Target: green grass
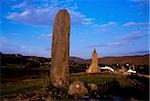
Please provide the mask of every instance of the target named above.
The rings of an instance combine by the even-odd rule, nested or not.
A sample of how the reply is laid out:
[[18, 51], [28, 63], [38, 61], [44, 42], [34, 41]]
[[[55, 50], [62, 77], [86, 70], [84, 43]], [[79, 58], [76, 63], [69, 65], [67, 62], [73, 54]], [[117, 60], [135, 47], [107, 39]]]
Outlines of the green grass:
[[24, 93], [28, 91], [33, 91], [33, 90], [41, 88], [40, 86], [32, 85], [16, 85], [18, 86], [11, 85], [13, 86], [6, 87], [1, 89], [1, 95], [13, 94], [17, 94]]
[[41, 70], [39, 71], [46, 70], [50, 70], [50, 66], [39, 66], [41, 67], [36, 68], [38, 67], [34, 68], [31, 68], [31, 70]]
[[32, 91], [40, 88], [44, 88], [48, 86], [49, 84], [49, 80], [48, 76], [43, 75], [43, 77], [41, 78], [35, 79], [24, 81], [10, 82], [4, 83], [0, 85], [1, 87], [1, 95], [15, 94], [19, 94]]
[[98, 85], [101, 85], [106, 83], [111, 82], [115, 79], [119, 82], [120, 86], [123, 88], [130, 86], [132, 86], [132, 85], [129, 81], [128, 79], [123, 76], [118, 74], [108, 73], [99, 73], [101, 74], [91, 75], [93, 74], [87, 75], [84, 74], [72, 76], [70, 78], [70, 83], [74, 81], [79, 80], [83, 81], [85, 83], [94, 83]]
[[[42, 73], [42, 78], [32, 79], [31, 79], [24, 81], [10, 82], [1, 84], [0, 87], [1, 85], [1, 95], [14, 94], [18, 94], [23, 93], [41, 88], [45, 88], [49, 86], [50, 82], [49, 80], [49, 76]], [[80, 80], [84, 82], [85, 83], [94, 83], [98, 85], [103, 85], [109, 82], [111, 82], [115, 79], [114, 78], [118, 81], [121, 88], [123, 88], [128, 87], [133, 85], [129, 82], [129, 80], [123, 76], [118, 74], [108, 73], [99, 73], [101, 74], [92, 75], [88, 75], [84, 74], [78, 75], [70, 76], [69, 82], [72, 83], [73, 81]]]

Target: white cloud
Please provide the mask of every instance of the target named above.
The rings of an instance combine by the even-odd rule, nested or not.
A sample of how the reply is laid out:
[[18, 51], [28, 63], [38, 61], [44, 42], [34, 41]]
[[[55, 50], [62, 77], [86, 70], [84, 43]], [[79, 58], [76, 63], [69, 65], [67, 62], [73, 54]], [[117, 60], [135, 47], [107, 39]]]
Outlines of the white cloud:
[[49, 34], [42, 33], [44, 34], [41, 34], [39, 38], [42, 39], [46, 39], [50, 40], [52, 37], [52, 33], [47, 33]]
[[122, 39], [126, 40], [130, 40], [134, 41], [142, 38], [145, 34], [130, 34], [123, 36]]
[[138, 51], [127, 52], [127, 54], [150, 54], [150, 51], [148, 50], [136, 50]]
[[81, 23], [86, 25], [90, 25], [93, 24], [93, 20], [95, 19], [87, 18], [83, 18], [83, 21]]
[[4, 46], [8, 44], [8, 41], [6, 37], [0, 37], [0, 48], [4, 47], [3, 46], [4, 44]]
[[128, 40], [134, 42], [134, 41], [142, 38], [146, 35], [148, 35], [148, 32], [146, 31], [134, 31], [130, 33], [119, 37], [117, 38], [124, 40]]
[[23, 8], [27, 6], [27, 1], [24, 1], [16, 5], [15, 5], [11, 7], [15, 9], [16, 8]]
[[93, 45], [90, 46], [91, 48], [95, 47], [94, 48], [98, 47], [101, 48], [105, 48], [110, 47], [108, 48], [112, 47], [116, 47], [128, 44], [130, 44], [126, 41], [116, 41], [116, 42], [104, 43], [106, 44]]
[[131, 1], [136, 3], [141, 5], [140, 6], [144, 5], [142, 6], [147, 5], [149, 4], [149, 0], [131, 0]]
[[73, 10], [69, 10], [69, 11], [71, 18], [71, 23], [74, 24], [81, 24], [88, 25], [92, 24], [94, 19], [90, 18], [87, 17], [80, 12], [75, 11]]
[[134, 7], [139, 11], [138, 14], [141, 15], [147, 15], [148, 18], [149, 14], [149, 0], [131, 0], [129, 1], [133, 2], [133, 7]]
[[18, 53], [24, 55], [40, 56], [50, 57], [46, 55], [50, 53], [43, 48], [40, 48], [32, 46], [30, 46], [20, 43], [16, 42], [5, 37], [0, 37], [0, 52], [5, 53], [9, 53], [10, 55], [10, 53], [14, 54]]
[[[12, 20], [24, 23], [35, 25], [52, 25], [54, 20], [55, 15], [58, 10], [62, 8], [66, 8], [69, 12], [71, 17], [71, 23], [74, 24], [80, 24], [89, 25], [93, 23], [93, 19], [91, 18], [89, 18], [80, 12], [75, 10], [79, 7], [77, 7], [77, 3], [75, 3], [71, 0], [64, 1], [52, 0], [50, 4], [50, 5], [46, 3], [39, 7], [39, 4], [37, 8], [35, 5], [32, 7], [25, 6], [30, 2], [26, 3], [25, 1], [20, 4], [13, 6], [15, 8], [23, 9], [23, 11], [21, 12], [13, 12], [9, 14], [8, 15], [6, 18]], [[43, 7], [43, 5], [45, 6], [46, 4], [46, 7]]]
[[136, 25], [136, 23], [134, 22], [128, 22], [122, 25], [125, 26], [129, 26]]
[[117, 24], [114, 22], [107, 22], [109, 23], [99, 25], [99, 27], [111, 27]]
[[49, 9], [51, 8], [46, 8], [42, 9], [27, 9], [20, 13], [15, 12], [10, 14], [10, 15], [7, 16], [7, 19], [12, 19], [10, 20], [18, 21], [24, 23], [35, 25], [48, 25], [52, 24], [53, 19], [55, 14], [54, 12]]
[[148, 25], [150, 23], [148, 22], [128, 22], [122, 25], [125, 26], [135, 26], [144, 25]]
[[93, 45], [89, 46], [93, 48], [94, 46], [94, 48], [97, 47], [104, 48], [108, 47], [106, 48], [115, 47], [121, 47], [125, 45], [132, 44], [138, 40], [149, 34], [149, 33], [146, 32], [148, 31], [135, 31], [131, 32], [131, 33], [120, 36], [116, 36], [118, 37], [116, 38], [120, 40], [116, 41], [103, 44]]
[[108, 29], [109, 29], [116, 26], [118, 24], [116, 22], [110, 21], [110, 22], [102, 24], [94, 24], [94, 26], [92, 26], [96, 29], [94, 30], [96, 33], [100, 31], [106, 32], [104, 31], [108, 31]]

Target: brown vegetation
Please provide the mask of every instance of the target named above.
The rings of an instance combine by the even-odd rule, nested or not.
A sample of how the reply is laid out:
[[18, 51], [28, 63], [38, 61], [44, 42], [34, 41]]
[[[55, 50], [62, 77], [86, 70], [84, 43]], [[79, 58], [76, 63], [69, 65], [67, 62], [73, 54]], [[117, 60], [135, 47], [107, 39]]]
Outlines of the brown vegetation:
[[[130, 56], [126, 56], [114, 57], [116, 56], [112, 57], [107, 57], [99, 58], [99, 64], [106, 64], [110, 65], [115, 64], [126, 64], [126, 63], [138, 65], [149, 65], [149, 59], [150, 55], [148, 54], [146, 55], [142, 55]], [[84, 63], [86, 63], [90, 64], [91, 63], [91, 59], [87, 60], [86, 59]]]

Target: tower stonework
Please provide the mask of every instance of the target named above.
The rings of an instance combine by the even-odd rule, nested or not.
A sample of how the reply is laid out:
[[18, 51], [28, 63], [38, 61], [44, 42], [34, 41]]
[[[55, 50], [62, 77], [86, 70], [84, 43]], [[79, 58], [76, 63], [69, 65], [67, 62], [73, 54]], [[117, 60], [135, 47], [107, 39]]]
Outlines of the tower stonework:
[[99, 69], [98, 62], [97, 53], [95, 49], [94, 50], [92, 54], [92, 63], [86, 71], [88, 73], [99, 73], [100, 71], [100, 67]]
[[69, 82], [68, 80], [69, 76], [69, 67], [68, 69], [69, 65], [68, 63], [69, 59], [69, 53], [70, 37], [70, 16], [67, 10], [63, 9], [59, 11], [58, 12], [56, 15], [54, 24], [53, 29], [52, 44], [52, 48], [51, 59], [52, 57], [51, 63], [52, 61], [50, 72], [50, 80], [52, 85], [57, 88], [66, 88], [68, 86]]

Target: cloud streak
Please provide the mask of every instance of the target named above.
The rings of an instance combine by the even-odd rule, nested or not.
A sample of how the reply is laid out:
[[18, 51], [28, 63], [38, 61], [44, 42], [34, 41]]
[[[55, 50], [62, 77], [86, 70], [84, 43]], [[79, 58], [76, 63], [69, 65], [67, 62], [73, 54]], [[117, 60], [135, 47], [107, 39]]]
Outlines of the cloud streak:
[[46, 40], [44, 39], [50, 40], [52, 37], [52, 33], [47, 33], [49, 34], [42, 33], [44, 34], [41, 34], [39, 38], [42, 39], [43, 39]]
[[134, 7], [139, 11], [139, 15], [145, 15], [149, 16], [149, 0], [131, 0], [129, 1], [133, 2], [134, 5], [132, 6]]
[[120, 47], [122, 45], [128, 44], [128, 42], [126, 41], [115, 41], [117, 42], [112, 42], [104, 44], [94, 45], [89, 46], [89, 48], [93, 48], [94, 46], [94, 48], [98, 47], [101, 48], [114, 47]]
[[144, 25], [148, 25], [150, 23], [148, 22], [128, 22], [122, 25], [125, 26], [137, 26]]
[[138, 51], [130, 52], [125, 53], [127, 54], [150, 54], [150, 51], [148, 50], [139, 50]]
[[134, 31], [130, 33], [119, 37], [117, 38], [120, 39], [121, 38], [123, 40], [131, 40], [132, 41], [140, 39], [145, 36], [149, 34], [148, 33], [147, 31]]
[[120, 47], [131, 44], [136, 41], [142, 38], [147, 35], [149, 34], [145, 31], [134, 31], [132, 32], [131, 33], [120, 36], [118, 36], [118, 39], [120, 40], [113, 42], [111, 42], [103, 44], [93, 45], [89, 46], [89, 48], [94, 48], [92, 47], [96, 48], [95, 47], [105, 48], [116, 47]]
[[23, 11], [21, 12], [13, 12], [9, 14], [8, 15], [6, 18], [12, 20], [24, 23], [35, 25], [52, 25], [54, 20], [54, 17], [57, 11], [62, 8], [66, 8], [69, 12], [72, 20], [71, 21], [72, 24], [78, 24], [89, 25], [93, 23], [93, 19], [91, 18], [89, 18], [85, 15], [80, 12], [76, 11], [77, 7], [77, 4], [72, 1], [73, 0], [64, 1], [52, 0], [50, 4], [48, 4], [46, 3], [47, 6], [46, 7], [44, 6], [43, 8], [44, 3], [43, 5], [38, 7], [34, 6], [32, 7], [28, 7], [27, 4], [29, 5], [30, 2], [26, 2], [24, 1], [21, 3], [17, 5], [14, 5], [13, 8], [16, 9], [23, 9]]
[[9, 38], [4, 37], [0, 37], [0, 52], [5, 53], [13, 53], [11, 54], [18, 53], [24, 55], [32, 55], [33, 57], [33, 55], [37, 56], [41, 56], [50, 57], [46, 55], [49, 53], [49, 52], [44, 49], [41, 49], [40, 47], [40, 49], [36, 47], [28, 46], [27, 46], [23, 44], [17, 43], [13, 41], [8, 39]]

